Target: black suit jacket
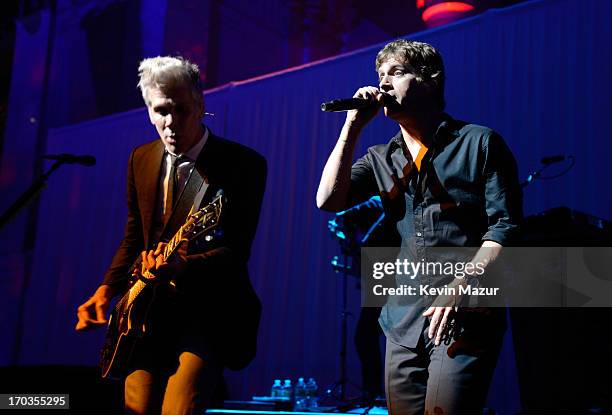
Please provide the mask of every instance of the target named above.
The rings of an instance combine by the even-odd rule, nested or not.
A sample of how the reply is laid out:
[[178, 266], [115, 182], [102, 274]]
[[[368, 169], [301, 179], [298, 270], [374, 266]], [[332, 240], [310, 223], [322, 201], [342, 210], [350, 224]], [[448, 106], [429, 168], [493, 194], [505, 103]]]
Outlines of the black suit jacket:
[[[222, 220], [224, 234], [220, 243], [213, 249], [206, 252], [198, 252], [190, 246], [187, 259], [187, 270], [177, 278], [177, 288], [190, 313], [190, 318], [195, 318], [212, 347], [218, 351], [225, 365], [233, 369], [238, 369], [247, 365], [255, 355], [258, 325], [261, 313], [261, 305], [250, 283], [247, 266], [258, 221], [266, 182], [267, 168], [265, 159], [255, 151], [239, 144], [216, 136], [211, 133], [195, 164], [196, 171], [206, 180], [209, 186], [200, 205], [208, 204], [220, 189], [227, 199]], [[152, 240], [153, 222], [157, 201], [159, 178], [164, 151], [164, 147], [160, 139], [134, 149], [129, 159], [127, 191], [128, 215], [124, 236], [102, 283], [112, 286], [116, 292], [122, 293], [127, 287], [129, 269], [142, 250], [153, 246], [158, 242]]]

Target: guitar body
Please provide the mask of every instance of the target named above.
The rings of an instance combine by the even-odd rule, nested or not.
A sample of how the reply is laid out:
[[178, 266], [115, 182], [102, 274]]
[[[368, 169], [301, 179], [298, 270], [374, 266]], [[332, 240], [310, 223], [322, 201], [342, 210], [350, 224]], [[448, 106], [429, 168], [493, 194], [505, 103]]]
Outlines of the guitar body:
[[131, 304], [126, 301], [120, 302], [111, 314], [108, 324], [108, 328], [105, 343], [102, 350], [100, 364], [103, 378], [119, 379], [127, 374], [128, 365], [137, 343], [148, 334], [150, 330], [149, 313], [155, 297], [155, 289], [154, 284], [146, 285]]
[[[114, 308], [109, 319], [105, 343], [102, 349], [100, 365], [103, 378], [119, 379], [126, 375], [137, 344], [152, 333], [151, 316], [152, 309], [157, 296], [168, 298], [169, 294], [173, 292], [174, 285], [172, 281], [159, 281], [145, 282], [137, 278]], [[220, 194], [211, 203], [194, 214], [189, 216], [186, 222], [167, 244], [163, 256], [169, 260], [180, 243], [186, 240], [190, 242], [204, 236], [204, 243], [212, 243], [220, 233], [219, 227], [224, 199]], [[140, 265], [137, 261], [131, 269], [140, 269]]]

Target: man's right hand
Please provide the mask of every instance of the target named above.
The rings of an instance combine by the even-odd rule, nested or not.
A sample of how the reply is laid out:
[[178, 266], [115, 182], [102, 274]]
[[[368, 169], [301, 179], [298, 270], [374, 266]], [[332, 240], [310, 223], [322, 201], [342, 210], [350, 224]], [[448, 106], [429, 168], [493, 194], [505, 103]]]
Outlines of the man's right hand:
[[77, 331], [81, 331], [107, 324], [106, 314], [112, 297], [112, 291], [109, 285], [101, 285], [95, 292], [91, 298], [81, 305], [79, 306], [77, 311], [78, 321], [75, 327]]
[[345, 123], [348, 127], [361, 129], [375, 117], [383, 106], [383, 94], [377, 87], [367, 86], [357, 90], [353, 97], [356, 98], [368, 99], [376, 102], [376, 105], [358, 110], [352, 110], [348, 111]]

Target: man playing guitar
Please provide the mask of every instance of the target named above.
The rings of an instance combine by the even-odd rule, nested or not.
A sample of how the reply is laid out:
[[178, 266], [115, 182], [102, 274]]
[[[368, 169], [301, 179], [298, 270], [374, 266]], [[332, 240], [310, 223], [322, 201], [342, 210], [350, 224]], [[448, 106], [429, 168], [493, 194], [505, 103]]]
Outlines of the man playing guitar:
[[[142, 318], [141, 332], [117, 372], [125, 379], [125, 407], [127, 413], [140, 414], [158, 413], [187, 414], [200, 413], [209, 403], [211, 395], [224, 367], [238, 369], [247, 365], [254, 357], [261, 305], [250, 283], [247, 264], [258, 221], [265, 185], [267, 168], [265, 159], [253, 150], [216, 136], [201, 123], [204, 107], [198, 66], [180, 57], [157, 57], [143, 60], [139, 68], [139, 84], [151, 122], [155, 127], [160, 139], [138, 147], [130, 155], [128, 170], [128, 216], [124, 237], [102, 282], [91, 298], [78, 307], [78, 331], [107, 324], [106, 314], [112, 298], [134, 288], [136, 283], [150, 292], [147, 303], [130, 309], [128, 318]], [[200, 207], [221, 199], [225, 201], [220, 227], [214, 235], [207, 234], [205, 240], [198, 239], [184, 242], [181, 234]], [[165, 243], [176, 244], [171, 251]]]

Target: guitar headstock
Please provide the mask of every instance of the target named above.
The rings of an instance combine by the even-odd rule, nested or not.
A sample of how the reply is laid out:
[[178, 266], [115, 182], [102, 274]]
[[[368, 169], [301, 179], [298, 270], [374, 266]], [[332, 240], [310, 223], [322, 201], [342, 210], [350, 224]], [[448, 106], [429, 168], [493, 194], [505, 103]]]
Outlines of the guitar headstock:
[[219, 227], [223, 208], [225, 201], [224, 195], [220, 194], [210, 203], [193, 214], [188, 217], [185, 223], [171, 239], [167, 244], [164, 250], [164, 255], [167, 259], [173, 254], [182, 241], [193, 241], [204, 233], [207, 242], [211, 241], [215, 236], [213, 232]]
[[219, 195], [210, 203], [191, 215], [189, 217], [182, 228], [182, 237], [189, 240], [192, 240], [218, 227], [220, 223], [222, 210], [225, 203], [224, 197], [223, 195]]

